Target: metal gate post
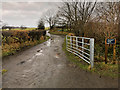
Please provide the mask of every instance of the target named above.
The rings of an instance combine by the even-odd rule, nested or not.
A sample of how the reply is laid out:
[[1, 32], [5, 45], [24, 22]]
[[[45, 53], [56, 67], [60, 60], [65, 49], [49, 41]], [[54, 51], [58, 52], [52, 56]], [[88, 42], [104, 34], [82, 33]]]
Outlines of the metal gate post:
[[72, 37], [70, 35], [70, 47], [72, 50]]
[[66, 36], [66, 50], [67, 48], [67, 34]]
[[78, 38], [76, 36], [76, 47], [78, 50]]
[[82, 38], [82, 56], [84, 53], [83, 54], [84, 51], [84, 38]]
[[94, 64], [94, 38], [91, 38], [90, 41], [90, 56], [91, 68], [93, 68]]

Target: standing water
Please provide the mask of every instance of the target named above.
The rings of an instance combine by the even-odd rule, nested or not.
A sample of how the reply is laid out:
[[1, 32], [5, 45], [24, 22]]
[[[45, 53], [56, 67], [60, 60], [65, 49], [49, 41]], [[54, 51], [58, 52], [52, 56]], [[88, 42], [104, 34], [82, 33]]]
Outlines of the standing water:
[[48, 29], [46, 32], [46, 35], [50, 37], [50, 34]]

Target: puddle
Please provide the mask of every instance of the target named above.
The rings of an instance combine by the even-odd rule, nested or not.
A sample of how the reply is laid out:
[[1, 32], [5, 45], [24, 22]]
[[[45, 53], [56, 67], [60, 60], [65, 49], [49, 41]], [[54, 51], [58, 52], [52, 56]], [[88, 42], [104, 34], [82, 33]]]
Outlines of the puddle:
[[60, 53], [57, 53], [55, 56], [55, 58], [60, 58], [59, 55], [60, 57]]
[[21, 65], [25, 63], [27, 61], [21, 61], [21, 62], [16, 65], [22, 64]]
[[36, 52], [38, 52], [42, 53], [43, 51], [44, 50], [39, 50]]
[[[43, 44], [49, 46], [51, 45], [51, 39], [50, 39], [45, 43], [47, 44]], [[49, 30], [47, 30], [46, 33], [47, 36], [51, 37], [50, 32], [49, 34]]]
[[56, 54], [55, 58], [59, 58], [58, 54], [57, 56]]
[[39, 51], [42, 52], [43, 52], [43, 50]]
[[65, 65], [60, 64], [56, 65], [59, 67], [63, 67]]
[[51, 39], [50, 39], [46, 42], [48, 47], [49, 46], [51, 45]]
[[49, 32], [49, 31], [50, 30], [46, 31], [46, 35], [50, 37], [51, 36]]
[[45, 55], [41, 52], [43, 52], [42, 48], [39, 50], [36, 51], [40, 53], [36, 53], [33, 57], [34, 59], [34, 56]]
[[37, 52], [43, 52], [42, 48], [40, 49], [38, 49]]
[[37, 50], [37, 52], [40, 52], [40, 50]]
[[38, 53], [34, 55], [36, 56], [43, 55], [44, 57], [44, 54], [42, 53]]
[[56, 52], [60, 50], [57, 48], [54, 49], [55, 53]]
[[43, 52], [42, 54], [43, 50], [41, 50], [43, 49], [39, 50], [39, 52], [38, 51], [37, 49], [38, 54], [37, 52], [35, 55], [34, 53], [34, 56], [30, 59], [27, 61], [30, 62], [37, 56], [41, 56], [40, 55], [44, 56]]

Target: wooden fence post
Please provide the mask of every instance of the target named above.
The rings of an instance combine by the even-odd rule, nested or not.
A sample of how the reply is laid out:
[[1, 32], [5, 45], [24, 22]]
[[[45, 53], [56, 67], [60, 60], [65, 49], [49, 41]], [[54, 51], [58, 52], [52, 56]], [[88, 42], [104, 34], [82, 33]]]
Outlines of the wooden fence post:
[[113, 46], [113, 64], [115, 64], [115, 63], [116, 59], [115, 61], [116, 57], [116, 38], [115, 40], [115, 44]]
[[105, 40], [105, 64], [107, 64], [107, 60], [108, 48], [107, 41], [106, 43], [107, 37]]

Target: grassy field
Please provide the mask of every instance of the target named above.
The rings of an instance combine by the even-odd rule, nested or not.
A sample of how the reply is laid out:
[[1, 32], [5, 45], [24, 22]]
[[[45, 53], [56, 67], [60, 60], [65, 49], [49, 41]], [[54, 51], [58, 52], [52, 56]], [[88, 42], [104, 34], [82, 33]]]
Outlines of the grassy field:
[[[13, 30], [35, 30], [37, 28], [27, 28], [25, 29], [17, 28], [15, 29], [10, 29]], [[3, 31], [8, 31], [5, 29], [0, 29]]]
[[45, 27], [45, 30], [49, 30], [51, 28], [49, 27]]
[[[10, 29], [13, 30], [34, 30], [38, 28], [27, 28], [25, 29], [18, 28], [14, 29]], [[49, 27], [45, 27], [45, 30], [49, 30], [50, 28]], [[0, 31], [8, 31], [5, 29], [0, 29]]]
[[52, 31], [51, 29], [50, 34], [61, 35], [67, 35], [68, 33], [68, 32], [56, 31]]

